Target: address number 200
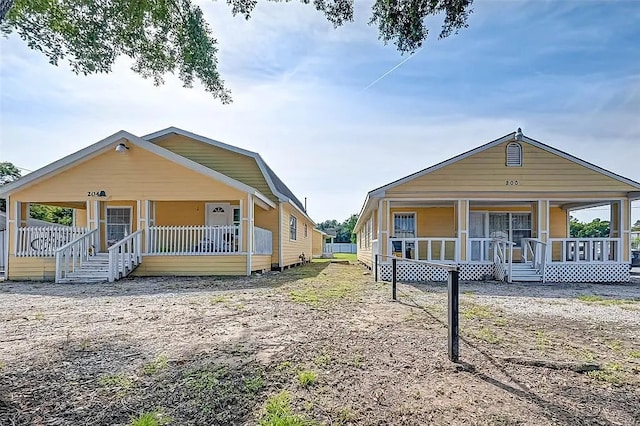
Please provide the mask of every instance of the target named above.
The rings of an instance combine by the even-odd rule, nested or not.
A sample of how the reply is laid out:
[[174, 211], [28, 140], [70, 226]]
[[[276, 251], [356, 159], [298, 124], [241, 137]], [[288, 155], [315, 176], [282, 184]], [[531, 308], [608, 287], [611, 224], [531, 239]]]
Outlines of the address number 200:
[[517, 186], [519, 185], [519, 181], [517, 180], [506, 180], [505, 183], [506, 186]]

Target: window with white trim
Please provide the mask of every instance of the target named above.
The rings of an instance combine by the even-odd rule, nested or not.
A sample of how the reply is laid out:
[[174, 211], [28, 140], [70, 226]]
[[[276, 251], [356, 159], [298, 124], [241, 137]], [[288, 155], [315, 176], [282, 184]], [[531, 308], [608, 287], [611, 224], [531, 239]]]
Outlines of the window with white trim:
[[107, 234], [107, 242], [109, 246], [123, 239], [123, 238], [131, 233], [132, 219], [132, 212], [130, 207], [107, 207], [107, 220], [106, 224]]
[[521, 247], [521, 242], [523, 238], [531, 238], [532, 233], [531, 226], [531, 213], [489, 213], [489, 237], [492, 238], [508, 240], [514, 242], [516, 246]]
[[398, 238], [412, 238], [416, 237], [415, 213], [394, 213], [394, 233], [393, 237]]
[[290, 240], [297, 240], [297, 218], [291, 214], [290, 219]]
[[522, 167], [522, 146], [518, 143], [513, 142], [508, 144], [506, 148], [506, 166], [511, 167]]

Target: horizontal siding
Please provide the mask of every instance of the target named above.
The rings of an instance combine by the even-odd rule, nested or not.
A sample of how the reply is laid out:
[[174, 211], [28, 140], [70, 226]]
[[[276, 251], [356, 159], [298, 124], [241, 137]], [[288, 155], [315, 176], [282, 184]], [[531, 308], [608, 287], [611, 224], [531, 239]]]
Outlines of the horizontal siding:
[[194, 276], [217, 275], [246, 275], [247, 270], [246, 255], [216, 256], [155, 256], [143, 255], [142, 263], [136, 269], [132, 274], [136, 276]]
[[271, 255], [252, 255], [252, 268], [251, 266], [252, 271], [271, 270], [272, 260]]
[[312, 254], [314, 257], [318, 257], [322, 255], [323, 254], [324, 236], [319, 232], [314, 230], [313, 232], [312, 239]]
[[172, 135], [154, 142], [158, 145], [182, 156], [228, 176], [255, 188], [275, 202], [277, 202], [254, 158], [198, 141], [179, 135]]
[[191, 170], [132, 144], [127, 153], [116, 153], [111, 147], [95, 157], [11, 195], [12, 201], [87, 201], [89, 191], [105, 191], [107, 196], [99, 201], [132, 200], [233, 200], [246, 199], [246, 193]]
[[364, 248], [358, 247], [357, 252], [357, 259], [361, 262], [370, 267], [372, 267], [372, 249], [370, 248]]
[[[282, 238], [283, 254], [283, 266], [295, 264], [300, 262], [300, 256], [303, 252], [308, 259], [312, 256], [312, 240], [313, 226], [303, 215], [287, 203], [282, 203], [283, 212], [282, 217], [282, 228], [283, 234]], [[290, 240], [290, 230], [289, 221], [292, 214], [297, 218], [297, 240]], [[306, 238], [304, 235], [304, 224], [307, 224], [308, 230], [308, 234]]]
[[570, 238], [567, 234], [567, 219], [568, 211], [562, 209], [558, 207], [551, 207], [549, 213], [549, 226], [550, 238]]
[[[637, 190], [633, 187], [527, 143], [523, 143], [523, 167], [506, 167], [505, 162], [505, 150], [507, 142], [486, 150], [388, 190], [386, 194], [405, 195], [442, 191], [462, 192], [469, 191], [494, 191], [507, 192], [514, 195], [520, 192], [559, 191], [588, 191], [593, 192], [604, 191], [628, 191]], [[518, 185], [506, 185], [506, 181], [518, 181]]]
[[17, 280], [52, 281], [55, 279], [55, 259], [52, 257], [45, 258], [41, 257], [20, 257], [10, 256], [9, 259], [9, 269], [8, 267], [9, 280]]

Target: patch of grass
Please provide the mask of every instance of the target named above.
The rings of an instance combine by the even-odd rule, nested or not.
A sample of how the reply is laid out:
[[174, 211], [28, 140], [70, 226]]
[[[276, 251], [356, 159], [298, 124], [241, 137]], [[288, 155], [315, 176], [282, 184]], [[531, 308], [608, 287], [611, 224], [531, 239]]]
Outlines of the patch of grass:
[[136, 418], [132, 418], [130, 425], [133, 426], [160, 426], [168, 424], [172, 420], [166, 416], [160, 411], [153, 411], [151, 412], [146, 412], [141, 414]]
[[260, 421], [260, 426], [312, 426], [315, 424], [298, 415], [292, 413], [290, 400], [291, 396], [287, 391], [281, 391], [281, 392], [269, 398], [266, 402], [264, 409], [264, 413]]
[[579, 351], [582, 360], [586, 362], [592, 362], [594, 361], [596, 357], [594, 353], [586, 349]]
[[[629, 357], [633, 359], [640, 359], [640, 350], [629, 351]], [[0, 361], [0, 371], [2, 368], [2, 364]]]
[[293, 302], [307, 304], [316, 307], [322, 304], [351, 297], [355, 294], [357, 289], [352, 283], [346, 282], [334, 282], [329, 285], [314, 286], [310, 285], [294, 290], [290, 291], [289, 296]]
[[616, 351], [620, 351], [623, 349], [622, 342], [621, 342], [618, 340], [613, 340], [615, 341], [611, 341], [608, 346], [611, 350]]
[[149, 375], [153, 375], [167, 368], [168, 364], [168, 359], [166, 355], [160, 355], [154, 360], [145, 364], [143, 367], [144, 374]]
[[306, 388], [313, 385], [317, 382], [318, 378], [318, 374], [316, 372], [309, 370], [304, 370], [299, 372], [297, 377], [299, 386]]
[[4, 370], [6, 368], [6, 364], [5, 362], [0, 360], [0, 371]]
[[604, 365], [604, 369], [600, 370], [590, 371], [586, 374], [591, 378], [611, 384], [615, 386], [620, 386], [626, 383], [624, 374], [624, 370], [621, 364], [616, 363]]
[[494, 331], [489, 328], [485, 327], [483, 327], [474, 335], [479, 339], [491, 344], [496, 344], [500, 342], [500, 338], [496, 335]]
[[38, 321], [43, 321], [45, 318], [44, 314], [41, 312], [36, 312], [34, 316], [34, 319]]
[[466, 296], [472, 296], [476, 293], [474, 291], [466, 290], [468, 291], [463, 291], [462, 294]]
[[330, 355], [326, 353], [322, 353], [324, 354], [318, 356], [314, 359], [314, 363], [319, 366], [322, 367], [326, 366], [330, 364], [332, 359]]
[[542, 330], [538, 330], [537, 332], [536, 330], [536, 345], [537, 349], [542, 350], [546, 350], [550, 345], [551, 347], [551, 343], [549, 339], [545, 334], [546, 333]]
[[356, 420], [356, 416], [354, 412], [348, 407], [344, 407], [338, 412], [337, 421], [339, 425], [345, 425]]
[[105, 375], [100, 377], [98, 382], [101, 386], [111, 388], [116, 388], [118, 396], [123, 396], [134, 387], [135, 384], [133, 379], [121, 373], [115, 374]]
[[226, 303], [230, 301], [231, 299], [232, 298], [228, 295], [221, 295], [213, 297], [210, 300], [210, 304], [212, 305], [216, 305], [222, 303]]
[[494, 326], [503, 327], [507, 325], [508, 325], [508, 320], [505, 318], [498, 318], [493, 321]]
[[281, 363], [275, 368], [279, 371], [285, 371], [293, 368], [293, 364], [289, 361], [285, 361]]
[[623, 299], [607, 298], [597, 295], [578, 295], [577, 299], [585, 303], [597, 304], [606, 306], [619, 305], [626, 305], [631, 304], [638, 303], [640, 300], [636, 299]]
[[245, 389], [250, 393], [256, 393], [262, 389], [265, 385], [264, 379], [260, 375], [256, 375], [256, 376], [245, 379], [244, 382]]
[[467, 304], [462, 310], [462, 317], [468, 320], [473, 319], [485, 319], [493, 317], [494, 313], [486, 306], [474, 304]]
[[347, 260], [355, 262], [357, 261], [357, 254], [353, 253], [334, 253], [333, 256], [336, 259]]
[[355, 355], [352, 360], [352, 365], [355, 367], [360, 368], [363, 366], [365, 359], [364, 355], [358, 353], [358, 354]]
[[187, 387], [198, 392], [211, 391], [215, 389], [219, 386], [221, 377], [222, 379], [229, 374], [229, 370], [227, 366], [217, 366], [212, 369], [198, 369], [187, 372], [184, 383]]

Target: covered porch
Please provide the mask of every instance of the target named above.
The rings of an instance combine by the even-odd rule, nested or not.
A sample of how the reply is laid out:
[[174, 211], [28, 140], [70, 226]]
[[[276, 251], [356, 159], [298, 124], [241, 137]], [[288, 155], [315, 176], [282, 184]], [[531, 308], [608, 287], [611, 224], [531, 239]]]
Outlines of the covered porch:
[[[629, 281], [630, 244], [630, 199], [543, 199], [470, 199], [459, 200], [410, 199], [381, 199], [370, 220], [365, 223], [359, 241], [359, 260], [371, 267], [379, 267], [381, 276], [390, 274], [390, 261], [393, 257], [435, 263], [459, 264], [461, 279], [472, 280], [495, 278], [509, 281], [576, 282], [612, 282]], [[600, 238], [575, 238], [570, 235], [570, 215], [573, 210], [596, 206], [610, 206], [610, 234]], [[406, 280], [446, 279], [446, 274], [415, 262], [407, 262], [399, 270]]]
[[43, 279], [69, 283], [75, 276], [88, 277], [94, 272], [104, 280], [113, 281], [128, 275], [248, 275], [252, 272], [271, 269], [274, 240], [273, 231], [255, 223], [269, 225], [275, 210], [273, 206], [250, 194], [244, 199], [204, 200], [106, 200], [98, 194], [91, 199], [81, 202], [49, 202], [39, 203], [73, 208], [73, 227], [37, 227], [27, 226], [30, 204], [38, 201], [13, 201], [11, 210], [10, 245], [8, 279]]

